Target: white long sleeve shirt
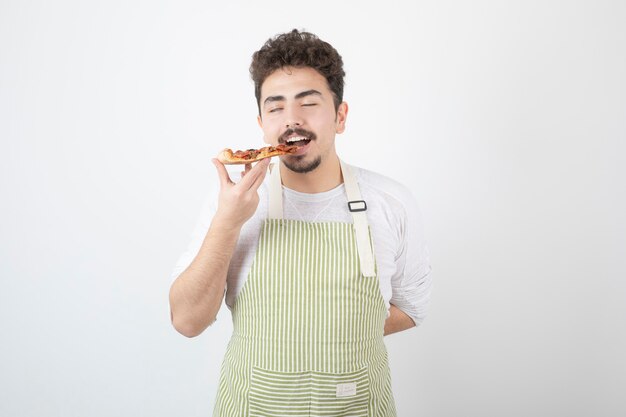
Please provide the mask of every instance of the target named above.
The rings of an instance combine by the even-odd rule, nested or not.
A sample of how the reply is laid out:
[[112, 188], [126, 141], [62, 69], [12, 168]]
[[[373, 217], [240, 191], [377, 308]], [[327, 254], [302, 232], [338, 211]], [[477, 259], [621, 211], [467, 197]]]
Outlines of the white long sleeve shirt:
[[[388, 308], [391, 303], [409, 315], [418, 326], [424, 319], [430, 299], [431, 281], [429, 257], [424, 235], [422, 220], [415, 200], [408, 189], [394, 180], [368, 170], [352, 167], [363, 198], [367, 204], [367, 217], [372, 237], [381, 293]], [[347, 198], [343, 183], [330, 191], [312, 194], [302, 193], [283, 187], [283, 215], [285, 219], [302, 220], [310, 222], [354, 222], [348, 209]], [[268, 174], [259, 189], [260, 202], [255, 214], [243, 226], [230, 263], [227, 277], [226, 304], [231, 308], [248, 275], [255, 255], [262, 226], [268, 215], [269, 179]], [[187, 249], [180, 257], [172, 273], [172, 281], [188, 267], [198, 253], [217, 207], [219, 185], [215, 184], [206, 200], [200, 217], [193, 232]]]

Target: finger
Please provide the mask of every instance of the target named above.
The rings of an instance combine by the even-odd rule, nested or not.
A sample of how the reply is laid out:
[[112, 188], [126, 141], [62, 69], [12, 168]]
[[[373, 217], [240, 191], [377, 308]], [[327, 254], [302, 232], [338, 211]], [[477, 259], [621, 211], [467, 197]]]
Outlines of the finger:
[[[255, 167], [248, 168], [246, 171], [245, 177], [242, 181], [242, 187], [246, 188], [250, 188], [254, 182], [255, 182], [259, 175], [263, 175], [263, 177], [269, 163], [269, 157], [260, 161], [253, 166]], [[245, 164], [248, 165], [252, 164]]]
[[223, 187], [233, 183], [230, 178], [224, 164], [217, 159], [213, 157], [212, 162], [216, 167], [220, 181], [221, 188], [222, 187]]
[[251, 184], [250, 190], [257, 190], [263, 182], [267, 173], [268, 170], [266, 168], [256, 179], [252, 185]]
[[241, 178], [243, 178], [251, 169], [251, 163], [247, 163], [246, 165], [245, 163], [245, 170], [241, 172]]
[[250, 171], [246, 173], [245, 177], [240, 181], [239, 185], [245, 189], [251, 188], [260, 175], [263, 179], [264, 177], [271, 158], [265, 158], [257, 163]]

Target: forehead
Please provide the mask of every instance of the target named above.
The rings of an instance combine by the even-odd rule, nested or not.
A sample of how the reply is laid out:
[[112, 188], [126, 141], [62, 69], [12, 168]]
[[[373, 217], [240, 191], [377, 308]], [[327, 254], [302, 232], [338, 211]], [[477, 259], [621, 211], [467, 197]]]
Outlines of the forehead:
[[289, 67], [283, 67], [270, 74], [264, 81], [261, 87], [261, 103], [267, 96], [283, 96], [288, 99], [300, 92], [313, 89], [318, 91], [324, 95], [330, 95], [331, 93], [326, 80], [319, 72], [314, 69], [307, 67], [303, 68]]

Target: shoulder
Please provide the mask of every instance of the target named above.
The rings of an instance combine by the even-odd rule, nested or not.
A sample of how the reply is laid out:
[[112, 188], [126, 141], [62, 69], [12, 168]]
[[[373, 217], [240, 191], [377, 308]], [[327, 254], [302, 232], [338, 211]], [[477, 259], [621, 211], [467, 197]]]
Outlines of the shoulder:
[[364, 198], [368, 197], [371, 200], [384, 202], [387, 205], [406, 211], [411, 211], [416, 205], [415, 197], [410, 189], [402, 183], [385, 175], [369, 170], [351, 165], [356, 178]]

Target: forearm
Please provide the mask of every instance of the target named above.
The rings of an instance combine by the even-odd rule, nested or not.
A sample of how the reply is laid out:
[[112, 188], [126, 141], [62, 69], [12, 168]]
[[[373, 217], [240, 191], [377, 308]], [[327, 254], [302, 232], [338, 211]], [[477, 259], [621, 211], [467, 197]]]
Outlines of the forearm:
[[384, 327], [384, 336], [394, 333], [409, 329], [415, 326], [415, 324], [411, 318], [396, 306], [392, 304], [390, 306], [390, 316], [386, 319]]
[[228, 269], [240, 231], [240, 227], [226, 227], [218, 219], [214, 219], [197, 255], [189, 266], [172, 284], [169, 295], [172, 324], [178, 332], [188, 337], [193, 337], [199, 335], [215, 320], [223, 299]]

